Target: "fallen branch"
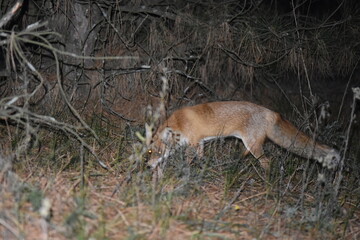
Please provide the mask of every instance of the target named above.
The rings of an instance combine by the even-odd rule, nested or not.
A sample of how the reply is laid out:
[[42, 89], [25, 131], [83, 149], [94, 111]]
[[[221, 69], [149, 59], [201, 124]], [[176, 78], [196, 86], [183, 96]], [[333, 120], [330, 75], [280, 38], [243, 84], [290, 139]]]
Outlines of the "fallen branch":
[[8, 23], [16, 13], [17, 12], [20, 10], [23, 5], [23, 0], [18, 0], [15, 4], [0, 20], [0, 29]]

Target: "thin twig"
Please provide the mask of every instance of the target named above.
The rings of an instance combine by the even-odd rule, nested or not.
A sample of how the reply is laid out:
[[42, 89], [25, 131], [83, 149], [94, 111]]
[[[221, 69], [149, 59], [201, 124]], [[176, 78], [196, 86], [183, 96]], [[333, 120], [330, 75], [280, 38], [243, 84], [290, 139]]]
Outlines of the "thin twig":
[[346, 133], [345, 145], [341, 160], [340, 161], [339, 165], [339, 169], [334, 180], [335, 186], [335, 197], [337, 197], [339, 192], [340, 185], [343, 177], [342, 175], [346, 153], [348, 149], [350, 138], [351, 133], [350, 133], [352, 125], [355, 120], [356, 116], [355, 114], [356, 104], [357, 100], [360, 100], [360, 89], [359, 87], [357, 88], [353, 88], [353, 97], [352, 108], [351, 112], [350, 119]]
[[6, 222], [1, 218], [0, 219], [0, 224], [2, 225], [14, 235], [17, 239], [21, 239], [20, 235], [11, 225]]
[[234, 196], [222, 210], [216, 215], [215, 219], [218, 220], [222, 217], [223, 217], [225, 213], [229, 211], [229, 210], [236, 200], [240, 197], [241, 193], [243, 190], [246, 184], [250, 177], [248, 179], [244, 180], [242, 184], [237, 191]]
[[345, 87], [341, 103], [339, 109], [338, 115], [337, 117], [337, 121], [339, 121], [341, 113], [342, 113], [343, 106], [345, 101], [345, 98], [347, 94], [350, 84], [351, 80], [353, 79], [352, 77], [354, 73], [357, 68], [358, 64], [360, 60], [359, 58], [354, 67], [355, 68], [353, 68], [348, 80], [346, 87]]
[[18, 0], [14, 5], [0, 20], [0, 29], [4, 27], [3, 26], [7, 24], [16, 13], [17, 12], [20, 10], [23, 5], [23, 0]]

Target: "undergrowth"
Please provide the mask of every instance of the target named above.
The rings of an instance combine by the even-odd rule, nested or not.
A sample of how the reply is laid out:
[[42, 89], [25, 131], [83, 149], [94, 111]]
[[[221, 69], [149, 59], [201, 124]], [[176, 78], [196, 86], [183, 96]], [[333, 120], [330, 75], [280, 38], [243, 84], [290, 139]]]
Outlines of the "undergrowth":
[[[131, 144], [135, 139], [122, 137], [123, 141], [114, 141], [109, 138], [113, 133], [103, 135], [109, 139], [104, 141], [107, 151], [101, 153], [109, 159], [105, 162], [111, 167], [109, 172], [86, 160], [85, 167], [84, 186], [81, 186], [80, 163], [76, 153], [70, 151], [65, 166], [59, 167], [50, 167], [46, 164], [32, 167], [28, 163], [23, 171], [17, 165], [17, 173], [27, 178], [28, 190], [16, 190], [8, 195], [8, 182], [2, 178], [2, 214], [18, 221], [22, 229], [38, 229], [32, 232], [14, 231], [19, 238], [30, 238], [35, 233], [63, 239], [150, 239], [182, 239], [187, 238], [204, 239], [208, 238], [225, 239], [247, 239], [251, 238], [272, 239], [280, 238], [299, 239], [330, 238], [328, 239], [349, 238], [356, 225], [359, 201], [357, 186], [358, 178], [345, 172], [341, 190], [337, 199], [333, 199], [334, 187], [332, 180], [335, 174], [323, 169], [320, 165], [288, 154], [269, 143], [267, 148], [272, 157], [272, 171], [269, 179], [264, 179], [259, 163], [252, 157], [242, 157], [242, 142], [231, 138], [212, 142], [206, 145], [204, 159], [195, 158], [191, 164], [186, 163], [183, 148], [171, 157], [165, 167], [164, 176], [157, 186], [153, 186], [152, 171], [141, 163], [123, 157], [125, 152], [132, 153]], [[43, 218], [38, 211], [45, 197], [51, 200], [51, 214]], [[47, 152], [42, 152], [41, 156], [50, 159], [54, 156], [53, 149]], [[10, 202], [11, 195], [20, 196], [21, 201]], [[3, 236], [10, 236], [9, 229], [3, 226]], [[54, 146], [53, 142], [65, 140], [55, 136], [49, 143]], [[34, 155], [28, 162], [37, 162], [39, 156]], [[10, 209], [18, 209], [18, 214], [14, 215]], [[129, 128], [134, 135], [138, 128]], [[29, 219], [40, 219], [35, 221]]]
[[[291, 10], [286, 14], [274, 14], [256, 3], [265, 1], [229, 1], [208, 3], [188, 1], [147, 6], [144, 1], [96, 1], [86, 5], [81, 1], [69, 1], [65, 6], [50, 4], [46, 1], [30, 1], [28, 8], [37, 13], [22, 16], [32, 25], [5, 28], [8, 18], [0, 18], [1, 75], [4, 71], [8, 74], [0, 77], [0, 238], [7, 239], [358, 239], [360, 235], [360, 166], [359, 127], [355, 123], [359, 89], [353, 89], [351, 108], [345, 107], [358, 65], [358, 16], [349, 1], [341, 2], [338, 10], [353, 12], [353, 17], [317, 19]], [[195, 156], [191, 163], [186, 162], [185, 149], [180, 149], [163, 164], [164, 177], [157, 182], [147, 164], [149, 147], [155, 128], [178, 106], [219, 99], [224, 100], [248, 99], [260, 101], [289, 117], [302, 130], [311, 136], [340, 150], [342, 158], [336, 171], [325, 170], [318, 163], [298, 157], [269, 143], [266, 147], [266, 155], [272, 159], [270, 176], [266, 176], [258, 161], [251, 156], [243, 157], [244, 147], [241, 141], [230, 138], [217, 140], [207, 143], [204, 158]], [[341, 98], [330, 91], [344, 85], [341, 81], [331, 86], [337, 77], [348, 77], [337, 115], [328, 118], [329, 103], [316, 96], [329, 84], [327, 98]], [[71, 10], [82, 7], [90, 14], [82, 19], [96, 24], [87, 29], [80, 28], [71, 16], [81, 17]], [[6, 17], [5, 10], [17, 16], [10, 8], [13, 1], [8, 1], [0, 11]], [[49, 11], [59, 26], [37, 20], [49, 17]], [[84, 36], [68, 36], [73, 29]], [[51, 27], [64, 31], [62, 37], [58, 32], [50, 31]], [[27, 1], [17, 1], [16, 7]], [[73, 54], [68, 48], [80, 51]], [[315, 92], [313, 85], [320, 85]], [[295, 94], [286, 92], [295, 89]]]

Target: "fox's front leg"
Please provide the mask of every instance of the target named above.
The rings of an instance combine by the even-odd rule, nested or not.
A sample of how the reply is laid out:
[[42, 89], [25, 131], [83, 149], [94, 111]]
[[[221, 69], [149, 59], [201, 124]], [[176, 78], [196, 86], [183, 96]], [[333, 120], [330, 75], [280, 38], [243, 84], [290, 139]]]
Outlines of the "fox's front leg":
[[152, 172], [153, 176], [152, 174], [153, 182], [156, 183], [157, 183], [157, 181], [163, 178], [163, 171], [161, 167], [161, 166], [158, 165], [154, 170], [153, 168], [153, 174]]

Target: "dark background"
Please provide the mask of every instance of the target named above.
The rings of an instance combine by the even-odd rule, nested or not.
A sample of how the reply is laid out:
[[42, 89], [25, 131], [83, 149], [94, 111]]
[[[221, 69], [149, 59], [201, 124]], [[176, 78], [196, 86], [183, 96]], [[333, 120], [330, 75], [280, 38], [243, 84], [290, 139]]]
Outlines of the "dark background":
[[[10, 237], [36, 239], [47, 234], [52, 239], [122, 239], [124, 235], [130, 239], [184, 239], [188, 238], [251, 239], [357, 239], [360, 231], [359, 211], [360, 153], [359, 142], [358, 103], [352, 89], [360, 86], [359, 67], [360, 43], [360, 2], [356, 0], [278, 0], [171, 1], [153, 0], [102, 0], [98, 1], [72, 0], [0, 0], [0, 235], [6, 239]], [[207, 161], [198, 161], [188, 168], [181, 154], [175, 155], [168, 164], [163, 181], [157, 186], [152, 182], [151, 171], [146, 168], [147, 152], [152, 136], [143, 129], [158, 126], [174, 109], [207, 101], [246, 100], [260, 104], [280, 113], [313, 138], [338, 150], [342, 156], [339, 168], [333, 171], [322, 168], [321, 164], [301, 158], [270, 144], [265, 145], [266, 154], [272, 158], [272, 173], [269, 181], [260, 175], [254, 158], [243, 159], [241, 152], [242, 143], [230, 139], [211, 142], [206, 146]], [[38, 211], [45, 197], [51, 199], [53, 215], [39, 216]]]

